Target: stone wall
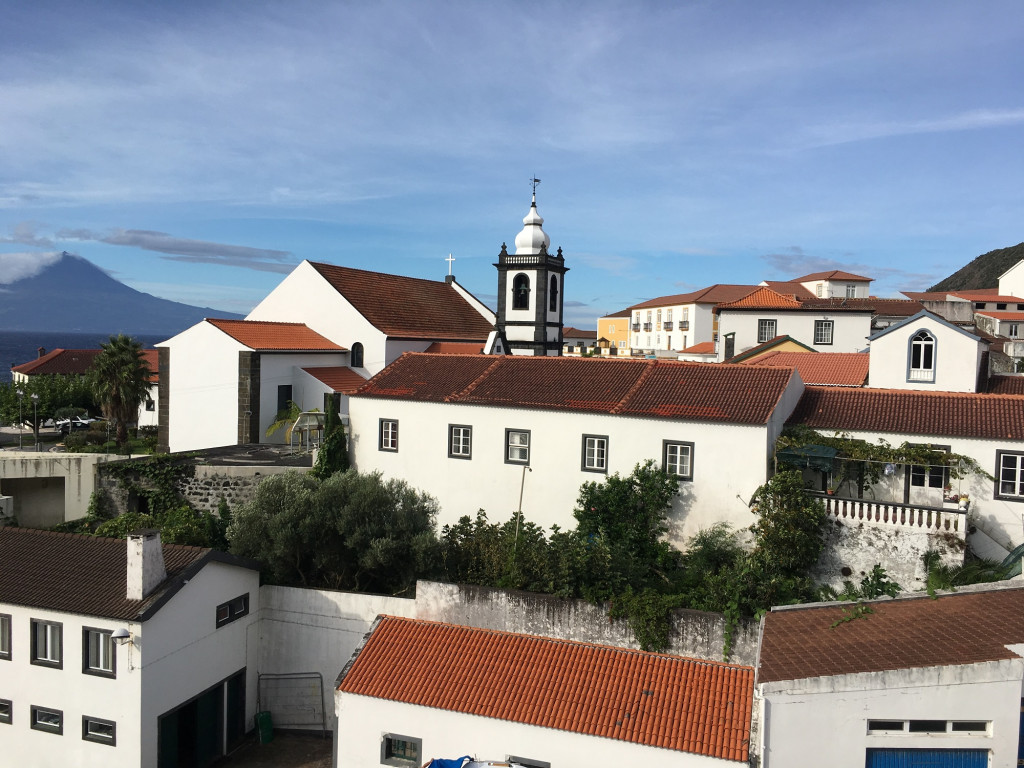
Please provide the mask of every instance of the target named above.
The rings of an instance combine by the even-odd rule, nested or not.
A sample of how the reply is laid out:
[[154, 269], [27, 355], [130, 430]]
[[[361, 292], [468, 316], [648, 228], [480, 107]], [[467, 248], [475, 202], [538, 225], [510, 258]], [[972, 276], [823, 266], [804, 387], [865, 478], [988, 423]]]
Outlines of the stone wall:
[[257, 468], [251, 467], [200, 466], [196, 467], [195, 476], [188, 481], [182, 490], [185, 497], [196, 510], [216, 513], [221, 498], [225, 499], [228, 505], [232, 510], [251, 499], [259, 482], [267, 476], [296, 470], [286, 467], [261, 466]]

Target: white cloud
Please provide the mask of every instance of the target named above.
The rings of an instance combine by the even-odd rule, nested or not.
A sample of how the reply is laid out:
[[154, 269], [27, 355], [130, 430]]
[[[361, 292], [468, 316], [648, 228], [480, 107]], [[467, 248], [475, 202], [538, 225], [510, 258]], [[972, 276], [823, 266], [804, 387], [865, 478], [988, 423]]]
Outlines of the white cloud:
[[19, 253], [0, 253], [0, 284], [10, 284], [37, 275], [47, 267], [59, 261], [62, 256], [62, 252], [21, 252]]

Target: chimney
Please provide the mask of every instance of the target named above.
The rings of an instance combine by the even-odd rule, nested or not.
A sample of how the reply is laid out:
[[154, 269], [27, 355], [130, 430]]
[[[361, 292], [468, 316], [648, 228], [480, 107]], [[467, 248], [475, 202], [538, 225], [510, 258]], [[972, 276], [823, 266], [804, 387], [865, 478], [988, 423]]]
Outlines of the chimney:
[[41, 346], [37, 348], [37, 359], [42, 358], [46, 353], [46, 351], [44, 347]]
[[127, 544], [127, 598], [131, 600], [142, 600], [167, 578], [164, 562], [159, 529], [140, 529], [129, 534]]

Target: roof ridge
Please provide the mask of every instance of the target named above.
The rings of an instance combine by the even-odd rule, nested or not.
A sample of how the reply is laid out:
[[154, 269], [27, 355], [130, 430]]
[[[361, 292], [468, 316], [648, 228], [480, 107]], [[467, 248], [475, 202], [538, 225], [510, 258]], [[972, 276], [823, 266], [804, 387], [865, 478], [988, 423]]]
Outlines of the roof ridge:
[[651, 376], [659, 362], [657, 359], [645, 361], [646, 365], [641, 374], [616, 405], [614, 405], [608, 412], [614, 414], [620, 413], [626, 406], [630, 400], [635, 394]]
[[[456, 402], [467, 396], [504, 361], [504, 356], [497, 356], [494, 362], [487, 366], [484, 371], [471, 382], [460, 392], [445, 397], [443, 402]], [[441, 354], [439, 353], [429, 353], [432, 354]]]

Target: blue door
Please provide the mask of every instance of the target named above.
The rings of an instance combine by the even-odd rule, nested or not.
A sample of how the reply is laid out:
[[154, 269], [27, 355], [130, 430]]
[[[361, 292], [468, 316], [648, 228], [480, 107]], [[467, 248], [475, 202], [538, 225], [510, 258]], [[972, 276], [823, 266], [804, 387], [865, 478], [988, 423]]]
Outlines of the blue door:
[[867, 749], [866, 768], [988, 768], [989, 750], [949, 749]]

